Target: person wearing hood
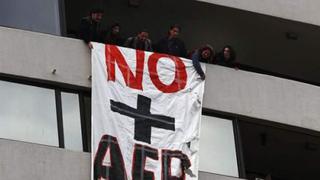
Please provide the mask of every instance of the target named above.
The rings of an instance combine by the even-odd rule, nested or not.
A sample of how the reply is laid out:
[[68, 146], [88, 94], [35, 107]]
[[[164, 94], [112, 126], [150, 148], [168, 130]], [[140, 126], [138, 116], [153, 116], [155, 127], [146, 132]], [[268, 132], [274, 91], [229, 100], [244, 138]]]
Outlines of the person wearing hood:
[[211, 45], [206, 45], [202, 47], [191, 52], [190, 57], [192, 61], [194, 67], [197, 72], [200, 76], [202, 80], [205, 80], [205, 75], [201, 67], [200, 62], [209, 63], [211, 63], [213, 59], [214, 55], [214, 51]]

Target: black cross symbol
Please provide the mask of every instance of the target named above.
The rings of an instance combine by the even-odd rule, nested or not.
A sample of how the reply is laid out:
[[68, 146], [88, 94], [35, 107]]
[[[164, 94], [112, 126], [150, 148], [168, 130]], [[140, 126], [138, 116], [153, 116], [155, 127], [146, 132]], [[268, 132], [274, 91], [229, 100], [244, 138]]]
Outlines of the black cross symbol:
[[134, 138], [136, 140], [145, 142], [150, 144], [151, 142], [151, 127], [155, 127], [170, 130], [175, 131], [175, 120], [174, 118], [162, 115], [152, 114], [150, 112], [151, 103], [151, 99], [147, 97], [138, 94], [137, 109], [131, 107], [123, 103], [114, 101], [115, 100], [110, 100], [111, 108], [112, 111], [131, 117], [135, 119], [135, 123]]

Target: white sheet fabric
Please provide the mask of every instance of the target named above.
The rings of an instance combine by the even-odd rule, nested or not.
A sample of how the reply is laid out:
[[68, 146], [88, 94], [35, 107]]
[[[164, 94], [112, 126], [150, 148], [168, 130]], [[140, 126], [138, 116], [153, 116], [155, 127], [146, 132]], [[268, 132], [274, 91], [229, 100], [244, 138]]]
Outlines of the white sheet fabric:
[[[193, 67], [191, 60], [148, 52], [139, 51], [141, 56], [138, 60], [143, 62], [142, 75], [142, 79], [136, 81], [141, 83], [142, 88], [131, 86], [128, 77], [131, 71], [133, 76], [137, 77], [137, 62], [136, 50], [132, 49], [95, 43], [93, 43], [92, 56], [92, 179], [103, 179], [103, 176], [95, 177], [95, 162], [100, 141], [103, 135], [115, 137], [119, 146], [123, 160], [126, 178], [130, 180], [138, 178], [133, 178], [133, 161], [137, 158], [134, 154], [135, 150], [135, 145], [142, 145], [156, 150], [157, 159], [145, 157], [142, 166], [142, 171], [152, 172], [155, 180], [167, 179], [163, 173], [163, 161], [168, 159], [163, 158], [163, 150], [180, 151], [188, 157], [191, 163], [191, 167], [184, 171], [187, 180], [193, 180], [198, 179], [198, 156], [200, 128], [200, 122], [204, 87], [204, 83]], [[150, 142], [141, 141], [141, 135], [135, 134], [135, 128], [139, 128], [136, 123], [140, 117], [140, 127], [143, 127], [146, 123], [151, 122], [151, 135]], [[170, 165], [170, 175], [178, 177], [182, 175], [181, 166], [181, 160], [172, 157]], [[138, 96], [142, 97], [151, 101], [149, 112], [142, 114], [137, 113], [138, 105]], [[112, 148], [107, 148], [103, 155], [102, 166], [111, 167], [113, 158], [110, 153]], [[127, 71], [121, 71], [119, 58], [114, 56], [119, 50], [128, 66]], [[178, 85], [175, 92], [163, 92], [169, 90], [165, 86], [169, 86], [175, 81]], [[107, 65], [116, 67], [114, 69], [115, 80], [111, 80], [108, 73], [112, 68], [108, 68]], [[161, 83], [157, 87], [151, 77], [156, 74]], [[157, 123], [166, 126], [174, 126], [174, 130], [170, 129], [155, 127]], [[163, 120], [163, 116], [174, 118], [174, 123]], [[186, 78], [181, 78], [179, 72], [182, 71], [186, 73]], [[149, 115], [162, 115], [158, 118], [150, 119]], [[120, 109], [124, 108], [118, 104], [124, 104], [130, 110]], [[156, 71], [150, 67], [152, 65], [151, 60], [156, 66]], [[148, 109], [145, 101], [141, 101], [143, 106]], [[158, 61], [154, 61], [154, 57], [161, 57]], [[108, 176], [111, 172], [103, 172]], [[165, 87], [159, 90], [161, 84]], [[112, 62], [112, 57], [114, 62], [110, 64], [106, 62]], [[201, 67], [205, 72], [205, 66]], [[126, 68], [122, 63], [122, 68]], [[139, 135], [140, 138], [134, 138]], [[146, 137], [142, 137], [144, 139], [149, 139]]]

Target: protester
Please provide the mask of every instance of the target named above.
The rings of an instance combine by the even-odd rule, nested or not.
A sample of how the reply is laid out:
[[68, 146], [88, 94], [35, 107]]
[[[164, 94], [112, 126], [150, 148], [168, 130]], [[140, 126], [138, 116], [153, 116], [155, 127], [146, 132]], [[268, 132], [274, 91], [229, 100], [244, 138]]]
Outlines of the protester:
[[127, 47], [137, 49], [139, 50], [152, 51], [151, 39], [150, 41], [149, 36], [149, 35], [148, 31], [144, 29], [144, 30], [139, 31], [139, 33], [134, 37], [129, 37], [125, 43], [124, 46]]
[[109, 33], [108, 31], [106, 35], [105, 42], [106, 44], [110, 44], [115, 45], [122, 46], [124, 42], [124, 38], [122, 38], [121, 33], [121, 29], [120, 24], [116, 23], [112, 25], [109, 31]]
[[190, 57], [192, 60], [193, 65], [195, 69], [200, 76], [203, 81], [205, 79], [205, 75], [201, 67], [200, 62], [209, 63], [211, 63], [214, 56], [214, 51], [211, 45], [206, 45], [202, 47], [193, 51], [190, 55]]
[[172, 25], [170, 28], [167, 36], [159, 40], [159, 41], [155, 46], [155, 50], [160, 53], [164, 53], [176, 56], [182, 57], [186, 57], [187, 53], [184, 42], [179, 38], [178, 37], [181, 30], [181, 28], [177, 25]]
[[91, 9], [89, 16], [82, 18], [80, 26], [79, 37], [84, 40], [85, 43], [88, 44], [89, 48], [92, 48], [92, 44], [89, 42], [93, 41], [98, 42], [103, 42], [103, 39], [101, 25], [101, 21], [103, 17], [104, 11], [101, 9], [93, 9], [92, 11]]
[[226, 45], [218, 54], [213, 63], [218, 65], [227, 66], [225, 67], [239, 68], [237, 67], [236, 58], [236, 54], [234, 50], [230, 45]]

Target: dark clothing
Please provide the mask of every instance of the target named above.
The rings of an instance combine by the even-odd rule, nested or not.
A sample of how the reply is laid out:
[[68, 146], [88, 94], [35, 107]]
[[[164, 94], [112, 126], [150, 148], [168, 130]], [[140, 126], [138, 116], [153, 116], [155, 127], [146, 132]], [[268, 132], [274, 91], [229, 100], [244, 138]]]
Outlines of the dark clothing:
[[236, 62], [235, 63], [235, 59], [228, 60], [227, 61], [224, 57], [223, 53], [218, 53], [214, 61], [213, 60], [213, 64], [215, 64], [228, 67], [235, 68], [238, 66]]
[[171, 55], [182, 57], [186, 57], [187, 55], [187, 53], [184, 42], [181, 39], [177, 38], [168, 39], [168, 37], [166, 37], [162, 39], [155, 45], [155, 48], [156, 52], [163, 53], [165, 53]]
[[83, 18], [82, 18], [80, 26], [79, 37], [85, 41], [87, 43], [89, 43], [91, 41], [103, 43], [102, 33], [101, 30], [100, 23], [99, 23], [92, 21], [90, 17], [85, 17]]
[[202, 77], [205, 75], [201, 67], [200, 62], [206, 62], [206, 60], [202, 59], [200, 55], [199, 50], [196, 50], [191, 56], [192, 62], [194, 67], [198, 74]]
[[121, 38], [123, 37], [119, 34], [115, 35], [115, 34], [110, 33], [108, 34], [107, 35], [105, 39], [105, 43], [108, 44], [120, 46], [123, 46], [124, 42], [124, 38]]
[[139, 40], [138, 37], [132, 37], [128, 38], [124, 45], [126, 47], [137, 49], [139, 50], [152, 51], [151, 42], [151, 40], [149, 39], [147, 39], [144, 41]]

